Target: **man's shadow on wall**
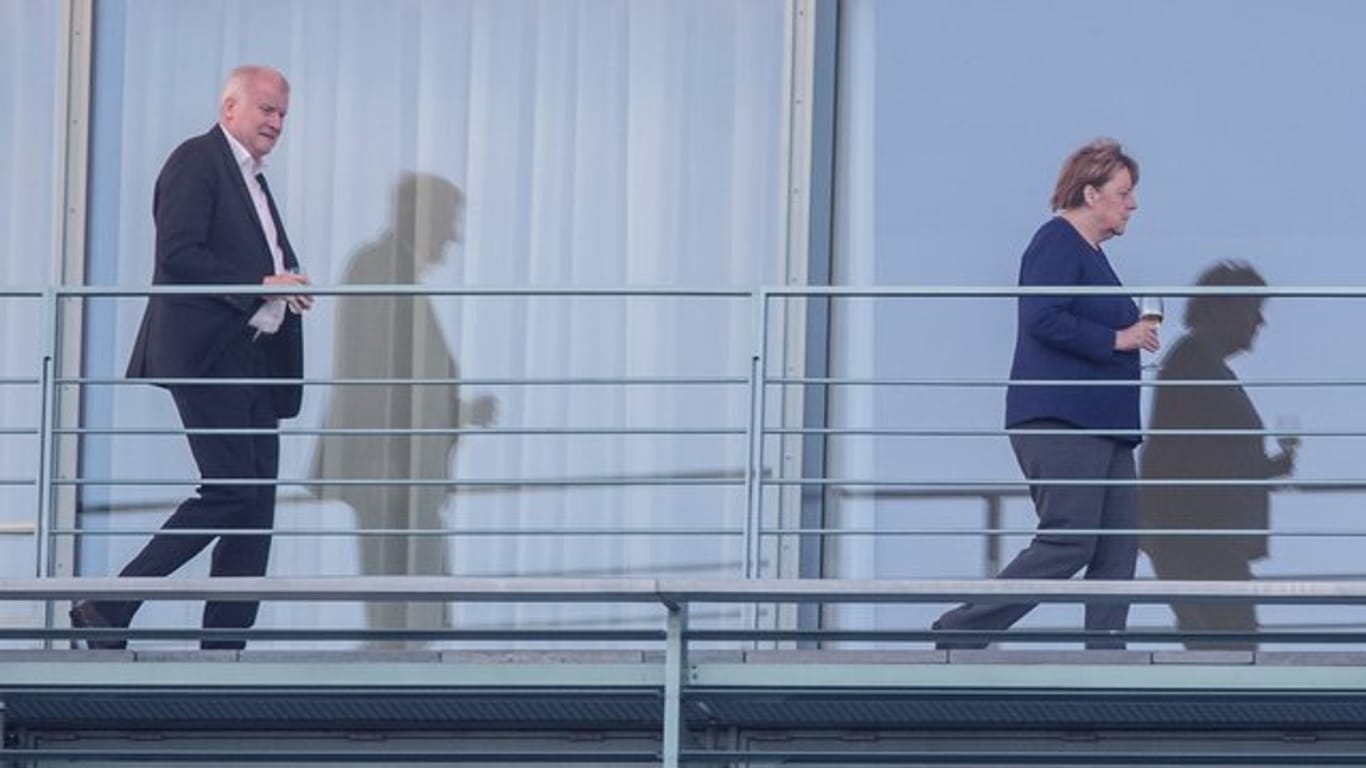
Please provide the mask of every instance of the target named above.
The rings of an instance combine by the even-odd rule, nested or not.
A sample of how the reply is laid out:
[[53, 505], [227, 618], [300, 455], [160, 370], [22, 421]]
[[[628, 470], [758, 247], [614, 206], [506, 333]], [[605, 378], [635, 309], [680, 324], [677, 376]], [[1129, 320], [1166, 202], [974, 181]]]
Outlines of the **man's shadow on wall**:
[[[495, 421], [497, 402], [489, 395], [462, 402], [456, 384], [408, 384], [402, 379], [456, 379], [459, 373], [428, 296], [345, 295], [337, 300], [333, 379], [399, 379], [391, 383], [333, 385], [325, 422], [327, 430], [387, 430], [385, 435], [324, 434], [317, 443], [311, 470], [313, 479], [376, 480], [377, 484], [315, 485], [319, 498], [340, 500], [353, 508], [359, 529], [414, 532], [410, 535], [387, 533], [360, 536], [358, 543], [360, 570], [363, 575], [443, 575], [449, 573], [448, 546], [441, 514], [449, 488], [447, 484], [457, 435], [404, 433], [416, 429], [454, 429], [465, 424], [487, 426]], [[349, 259], [341, 284], [416, 285], [431, 268], [444, 263], [449, 245], [463, 241], [464, 194], [452, 181], [430, 174], [404, 173], [393, 189], [391, 225], [378, 239], [359, 248]], [[368, 627], [375, 629], [436, 629], [450, 626], [449, 605], [443, 602], [404, 603], [387, 600], [366, 605]]]

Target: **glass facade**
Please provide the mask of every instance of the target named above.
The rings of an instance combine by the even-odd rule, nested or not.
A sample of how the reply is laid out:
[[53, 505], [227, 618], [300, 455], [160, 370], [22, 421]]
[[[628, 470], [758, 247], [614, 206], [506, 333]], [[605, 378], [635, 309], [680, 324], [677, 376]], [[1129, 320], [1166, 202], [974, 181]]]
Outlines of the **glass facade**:
[[[95, 5], [85, 279], [112, 290], [147, 286], [152, 270], [151, 190], [162, 161], [179, 142], [212, 126], [223, 74], [240, 62], [270, 63], [291, 78], [291, 115], [266, 172], [305, 270], [319, 287], [390, 284], [435, 290], [433, 297], [323, 295], [309, 318], [304, 413], [286, 426], [272, 575], [399, 573], [550, 576], [784, 574], [785, 539], [746, 553], [741, 532], [792, 523], [778, 486], [760, 493], [765, 519], [746, 521], [749, 393], [755, 312], [745, 295], [598, 294], [661, 287], [741, 290], [803, 282], [791, 251], [794, 47], [792, 2], [328, 0], [103, 0]], [[1139, 207], [1128, 233], [1105, 247], [1127, 286], [1169, 289], [1164, 340], [1170, 348], [1184, 334], [1185, 287], [1222, 260], [1246, 262], [1275, 290], [1366, 284], [1357, 214], [1366, 207], [1355, 173], [1366, 165], [1365, 54], [1352, 36], [1366, 12], [1350, 0], [1087, 3], [1080, 0], [847, 0], [839, 3], [838, 108], [835, 142], [833, 283], [843, 286], [997, 287], [1014, 285], [1020, 250], [1049, 213], [1047, 201], [1061, 158], [1088, 138], [1113, 135], [1140, 161]], [[845, 298], [833, 301], [828, 350], [830, 376], [921, 382], [907, 387], [830, 387], [828, 426], [837, 429], [901, 429], [934, 434], [805, 436], [828, 443], [823, 478], [958, 484], [946, 494], [833, 482], [823, 485], [826, 577], [984, 577], [1025, 542], [1035, 517], [1020, 489], [972, 490], [1021, 478], [1000, 428], [1015, 316], [1009, 297]], [[1360, 492], [1359, 356], [1350, 354], [1360, 299], [1272, 297], [1254, 347], [1229, 361], [1264, 424], [1302, 436], [1293, 476], [1270, 493], [1270, 555], [1253, 565], [1256, 578], [1353, 578]], [[144, 299], [106, 296], [84, 303], [80, 465], [76, 566], [81, 575], [113, 574], [192, 486], [195, 472], [166, 392], [121, 380]], [[15, 0], [0, 4], [0, 163], [0, 283], [41, 287], [61, 275], [63, 193], [67, 23], [61, 3]], [[19, 534], [0, 539], [12, 574], [35, 568], [27, 525], [38, 467], [31, 441], [42, 345], [32, 299], [4, 298], [1, 417], [0, 491]], [[450, 622], [473, 629], [509, 619], [476, 607], [435, 619], [339, 605], [266, 610], [263, 624], [397, 627]], [[940, 606], [834, 611], [830, 621], [862, 626], [924, 627]], [[782, 301], [764, 331], [773, 375], [796, 375], [780, 352], [804, 344]], [[329, 448], [319, 431], [338, 427], [387, 431], [362, 449], [371, 466]], [[791, 439], [765, 441], [764, 470], [791, 481]], [[430, 379], [409, 398], [390, 385], [333, 386], [330, 379]], [[1267, 627], [1330, 621], [1324, 612], [1264, 610]], [[146, 624], [193, 624], [188, 606], [158, 605]], [[1072, 607], [1035, 611], [1029, 626], [1077, 625]], [[767, 426], [799, 426], [777, 395], [764, 401]], [[361, 475], [377, 481], [367, 496], [324, 481]], [[1165, 606], [1136, 610], [1136, 624], [1168, 626]], [[529, 609], [514, 619], [553, 626], [558, 616]], [[984, 525], [1012, 532], [984, 547]], [[421, 490], [389, 488], [399, 478], [424, 480]], [[1354, 627], [1360, 618], [1340, 610], [1331, 619]]]
[[[43, 373], [41, 361], [50, 339], [44, 320], [49, 311], [36, 293], [57, 276], [62, 243], [62, 180], [64, 173], [64, 18], [59, 4], [37, 0], [15, 0], [0, 5], [0, 111], [0, 263], [0, 350], [0, 503], [0, 575], [33, 577], [36, 568], [34, 538], [39, 495], [35, 479], [39, 470], [39, 427], [43, 408], [38, 382]], [[0, 609], [0, 621], [27, 624], [41, 619], [36, 607], [7, 601]]]
[[[1366, 271], [1358, 217], [1366, 202], [1357, 174], [1366, 168], [1366, 151], [1356, 139], [1366, 128], [1365, 53], [1348, 39], [1366, 11], [1351, 2], [1177, 2], [1133, 3], [852, 0], [841, 5], [837, 280], [854, 285], [1007, 286], [1015, 284], [1021, 251], [1050, 214], [1048, 201], [1062, 161], [1070, 151], [1098, 135], [1117, 138], [1141, 165], [1137, 208], [1125, 235], [1103, 246], [1125, 285], [1182, 289], [1225, 259], [1248, 263], [1275, 289], [1360, 285]], [[1360, 578], [1352, 552], [1364, 527], [1355, 509], [1362, 496], [1360, 390], [1363, 361], [1323, 336], [1357, 325], [1363, 303], [1354, 299], [1276, 297], [1263, 306], [1265, 322], [1251, 349], [1228, 360], [1268, 429], [1287, 423], [1305, 434], [1288, 488], [1271, 489], [1269, 557], [1253, 564], [1256, 578]], [[1007, 299], [846, 301], [837, 308], [831, 369], [895, 378], [996, 381], [1007, 379], [1015, 330], [1014, 301]], [[830, 576], [980, 578], [996, 570], [977, 531], [991, 520], [994, 496], [833, 493], [833, 527], [965, 530], [971, 534], [847, 537], [831, 548]], [[882, 478], [959, 479], [965, 486], [1020, 477], [1005, 437], [971, 436], [836, 440], [831, 475], [875, 474]], [[835, 424], [989, 432], [1003, 425], [1003, 386], [844, 389], [831, 407]], [[1027, 534], [1036, 524], [1030, 502], [1018, 491], [999, 501], [1000, 526]], [[926, 626], [941, 606], [848, 613], [890, 626]], [[1185, 332], [1185, 297], [1168, 297], [1162, 336], [1169, 350]], [[1079, 607], [1037, 609], [1022, 626], [1079, 626]], [[1291, 607], [1264, 608], [1264, 625], [1294, 626], [1308, 618]], [[1135, 609], [1135, 623], [1168, 627], [1171, 613], [1163, 606]], [[1028, 537], [1008, 536], [999, 557], [1007, 561]], [[1336, 610], [1331, 621], [1359, 625], [1360, 615]], [[1150, 418], [1150, 388], [1142, 414]]]
[[[320, 287], [384, 284], [451, 292], [437, 297], [323, 295], [305, 322], [308, 378], [429, 380], [428, 385], [309, 386], [301, 416], [284, 426], [281, 506], [270, 573], [506, 576], [663, 574], [738, 575], [742, 558], [744, 440], [751, 309], [744, 297], [459, 294], [468, 289], [629, 290], [638, 287], [747, 288], [786, 280], [786, 156], [787, 6], [780, 2], [241, 2], [129, 0], [96, 6], [95, 125], [90, 256], [97, 285], [146, 286], [152, 260], [151, 189], [163, 159], [179, 142], [212, 126], [223, 74], [240, 62], [271, 63], [292, 82], [286, 129], [265, 170], [303, 268]], [[196, 475], [166, 392], [118, 381], [142, 310], [138, 297], [93, 300], [85, 377], [112, 381], [87, 392], [85, 425], [121, 433], [85, 438], [82, 529], [147, 530], [159, 525]], [[476, 627], [498, 618], [471, 606], [458, 618], [413, 607], [371, 610], [370, 627]], [[84, 574], [115, 573], [144, 537], [88, 535], [79, 550]], [[270, 624], [361, 624], [351, 607], [296, 607], [262, 616]], [[317, 437], [322, 428], [385, 431], [386, 435]], [[715, 379], [664, 386], [650, 380]]]

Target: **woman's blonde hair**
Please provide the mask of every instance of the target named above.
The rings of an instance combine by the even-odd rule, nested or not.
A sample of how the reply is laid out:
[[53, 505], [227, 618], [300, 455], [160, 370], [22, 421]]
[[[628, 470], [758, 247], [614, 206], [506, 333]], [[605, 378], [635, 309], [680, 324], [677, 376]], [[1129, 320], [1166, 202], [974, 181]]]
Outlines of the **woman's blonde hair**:
[[1110, 180], [1121, 168], [1128, 169], [1133, 183], [1137, 184], [1139, 177], [1139, 169], [1136, 161], [1124, 153], [1118, 141], [1107, 138], [1098, 138], [1074, 151], [1063, 164], [1051, 200], [1052, 211], [1069, 210], [1082, 206], [1085, 202], [1084, 191], [1087, 186], [1100, 187]]

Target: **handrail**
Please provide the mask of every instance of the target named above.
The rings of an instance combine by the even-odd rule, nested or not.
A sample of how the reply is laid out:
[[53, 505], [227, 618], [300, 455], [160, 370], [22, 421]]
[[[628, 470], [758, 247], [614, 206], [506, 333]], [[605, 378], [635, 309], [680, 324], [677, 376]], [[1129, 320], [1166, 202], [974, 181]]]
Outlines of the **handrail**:
[[1366, 581], [1213, 581], [994, 579], [869, 579], [548, 578], [542, 577], [481, 578], [430, 576], [367, 576], [359, 577], [250, 577], [174, 578], [56, 577], [0, 580], [0, 601], [94, 599], [319, 601], [439, 601], [509, 603], [567, 603], [576, 602], [681, 604], [686, 603], [774, 603], [885, 604], [962, 601], [1017, 602], [1022, 600], [1056, 603], [1117, 600], [1133, 603], [1164, 603], [1176, 599], [1343, 605], [1366, 604]]
[[[1019, 430], [885, 425], [794, 425], [773, 417], [771, 405], [790, 387], [938, 387], [976, 389], [1075, 383], [963, 377], [880, 378], [796, 375], [771, 363], [769, 345], [778, 301], [814, 299], [905, 299], [1011, 298], [1034, 295], [1284, 296], [1320, 299], [1366, 299], [1366, 286], [1057, 287], [975, 286], [763, 286], [754, 288], [590, 287], [503, 286], [440, 288], [418, 285], [309, 286], [314, 296], [370, 296], [619, 299], [643, 298], [658, 301], [693, 299], [749, 302], [751, 335], [746, 371], [694, 376], [602, 376], [446, 378], [303, 378], [282, 381], [313, 387], [388, 386], [627, 387], [719, 387], [749, 390], [745, 414], [711, 425], [537, 426], [426, 428], [419, 426], [369, 429], [290, 426], [276, 430], [282, 437], [341, 436], [565, 436], [710, 436], [744, 441], [744, 465], [726, 473], [544, 477], [517, 476], [427, 479], [350, 477], [342, 479], [293, 478], [224, 480], [228, 482], [309, 486], [441, 486], [472, 493], [661, 486], [743, 488], [744, 526], [637, 530], [620, 526], [612, 528], [492, 526], [478, 530], [297, 529], [273, 532], [282, 536], [443, 537], [515, 534], [528, 536], [669, 535], [741, 537], [744, 556], [740, 573], [751, 581], [770, 582], [774, 574], [763, 570], [766, 543], [778, 537], [930, 536], [981, 535], [989, 544], [988, 571], [999, 561], [1000, 537], [1031, 533], [1000, 524], [1001, 500], [1025, 496], [1022, 478], [939, 479], [879, 474], [845, 477], [800, 474], [773, 465], [784, 452], [766, 443], [776, 440], [898, 437], [1000, 439]], [[988, 524], [978, 527], [901, 526], [864, 529], [790, 524], [765, 509], [779, 494], [826, 493], [845, 499], [981, 499], [988, 507]], [[60, 488], [188, 485], [199, 478], [101, 477], [54, 469], [42, 482], [44, 504], [32, 529], [45, 541], [62, 537], [147, 535], [149, 528], [91, 531], [57, 524], [47, 507]], [[1, 294], [47, 299], [55, 316], [64, 300], [198, 294], [289, 295], [297, 288], [250, 285], [205, 286], [61, 286]], [[1344, 476], [1297, 480], [1208, 478], [1049, 481], [1069, 485], [1260, 487], [1275, 491], [1356, 493], [1366, 489], [1366, 482]], [[0, 434], [38, 434], [44, 453], [60, 438], [197, 434], [256, 434], [262, 430], [223, 430], [71, 425], [44, 422], [30, 431], [0, 426]], [[1299, 377], [1273, 379], [1086, 382], [1094, 386], [1294, 388], [1365, 387], [1366, 377]], [[1148, 436], [1169, 435], [1360, 438], [1366, 431], [1343, 426], [1312, 429], [1144, 429]], [[0, 384], [31, 386], [41, 383], [49, 403], [60, 388], [142, 386], [145, 382], [107, 376], [73, 376], [54, 369], [47, 377], [0, 379]], [[1366, 535], [1346, 525], [1276, 530], [1142, 530], [1143, 535], [1201, 536], [1274, 535], [1289, 538]], [[1113, 435], [1115, 430], [1080, 430], [1084, 434]], [[224, 379], [215, 384], [257, 381]], [[167, 383], [203, 383], [200, 378]]]

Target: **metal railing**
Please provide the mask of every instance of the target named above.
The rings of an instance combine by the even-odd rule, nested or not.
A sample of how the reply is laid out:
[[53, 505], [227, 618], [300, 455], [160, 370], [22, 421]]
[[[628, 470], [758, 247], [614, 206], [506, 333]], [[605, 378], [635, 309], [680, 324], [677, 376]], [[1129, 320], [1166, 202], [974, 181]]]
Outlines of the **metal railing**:
[[[739, 562], [721, 565], [743, 580], [768, 579], [784, 574], [772, 562], [783, 541], [806, 537], [827, 541], [858, 536], [981, 536], [985, 576], [1001, 564], [1005, 537], [1031, 535], [1032, 528], [1006, 526], [1002, 511], [1009, 501], [1024, 498], [1025, 483], [1014, 474], [968, 480], [871, 474], [832, 476], [788, 463], [784, 441], [919, 438], [1002, 438], [1011, 431], [995, 428], [803, 424], [785, 408], [785, 397], [824, 396], [832, 390], [946, 388], [958, 390], [1001, 389], [1011, 382], [1005, 377], [883, 377], [864, 375], [805, 377], [785, 371], [774, 346], [786, 313], [801, 312], [808, 302], [987, 299], [1006, 301], [1025, 294], [1133, 294], [1140, 289], [940, 288], [761, 288], [753, 290], [600, 289], [443, 289], [387, 285], [313, 288], [318, 297], [387, 296], [413, 300], [425, 297], [476, 299], [646, 301], [690, 300], [725, 303], [728, 311], [749, 317], [750, 336], [742, 370], [695, 376], [635, 376], [360, 379], [305, 378], [297, 382], [308, 388], [358, 386], [495, 386], [519, 388], [623, 387], [722, 388], [744, 405], [735, 421], [709, 426], [545, 426], [347, 429], [285, 426], [278, 433], [290, 438], [401, 436], [411, 438], [492, 435], [519, 437], [648, 437], [668, 441], [703, 435], [742, 443], [743, 465], [640, 474], [604, 473], [589, 476], [448, 478], [280, 478], [280, 485], [454, 486], [469, 494], [521, 494], [575, 489], [720, 488], [739, 495], [740, 524], [675, 528], [495, 526], [475, 530], [301, 529], [271, 531], [282, 537], [553, 537], [638, 536], [726, 537], [740, 539]], [[58, 369], [67, 337], [62, 320], [65, 302], [203, 293], [202, 287], [109, 288], [56, 287], [45, 290], [0, 293], [0, 297], [38, 298], [46, 334], [39, 376], [0, 380], [4, 386], [39, 386], [41, 406], [37, 428], [6, 427], [3, 436], [35, 434], [40, 447], [37, 477], [12, 481], [35, 486], [38, 500], [32, 525], [15, 520], [1, 534], [34, 536], [37, 576], [56, 574], [56, 554], [78, 536], [148, 536], [154, 529], [90, 530], [59, 514], [62, 493], [77, 497], [93, 486], [192, 486], [198, 478], [83, 476], [56, 447], [61, 441], [182, 435], [183, 429], [74, 424], [64, 421], [65, 407], [91, 388], [144, 386], [118, 377], [73, 375]], [[794, 524], [785, 513], [803, 491], [816, 491], [829, 503], [853, 500], [938, 501], [955, 498], [980, 499], [985, 511], [984, 525], [854, 529]], [[1218, 295], [1289, 296], [1319, 300], [1366, 298], [1366, 290], [1355, 288], [1170, 288], [1144, 288], [1141, 292], [1177, 296]], [[1153, 529], [1146, 534], [1195, 537], [1264, 534], [1291, 537], [1366, 536], [1366, 530], [1348, 526], [1292, 531]], [[1244, 387], [1361, 388], [1366, 379], [1310, 377], [1238, 382]], [[1360, 492], [1366, 485], [1355, 476], [1294, 480], [1294, 487], [1305, 494]], [[1273, 489], [1288, 485], [1279, 479], [1138, 479], [1137, 485], [1263, 486]], [[1285, 430], [1197, 430], [1161, 430], [1151, 434], [1276, 436]], [[1364, 437], [1366, 431], [1348, 428], [1295, 430], [1305, 438]], [[216, 292], [275, 295], [289, 290], [249, 286], [215, 287]], [[1229, 381], [1162, 382], [1177, 387], [1228, 387]], [[250, 532], [235, 529], [182, 531], [187, 534]], [[1141, 598], [1141, 588], [1117, 590], [1117, 596]], [[1081, 583], [1062, 582], [1059, 590], [1082, 590]], [[1133, 386], [1128, 382], [1095, 382], [1099, 386]], [[1015, 382], [1043, 387], [1061, 382]], [[234, 478], [244, 484], [269, 482]], [[1160, 386], [1148, 378], [1141, 387]]]

